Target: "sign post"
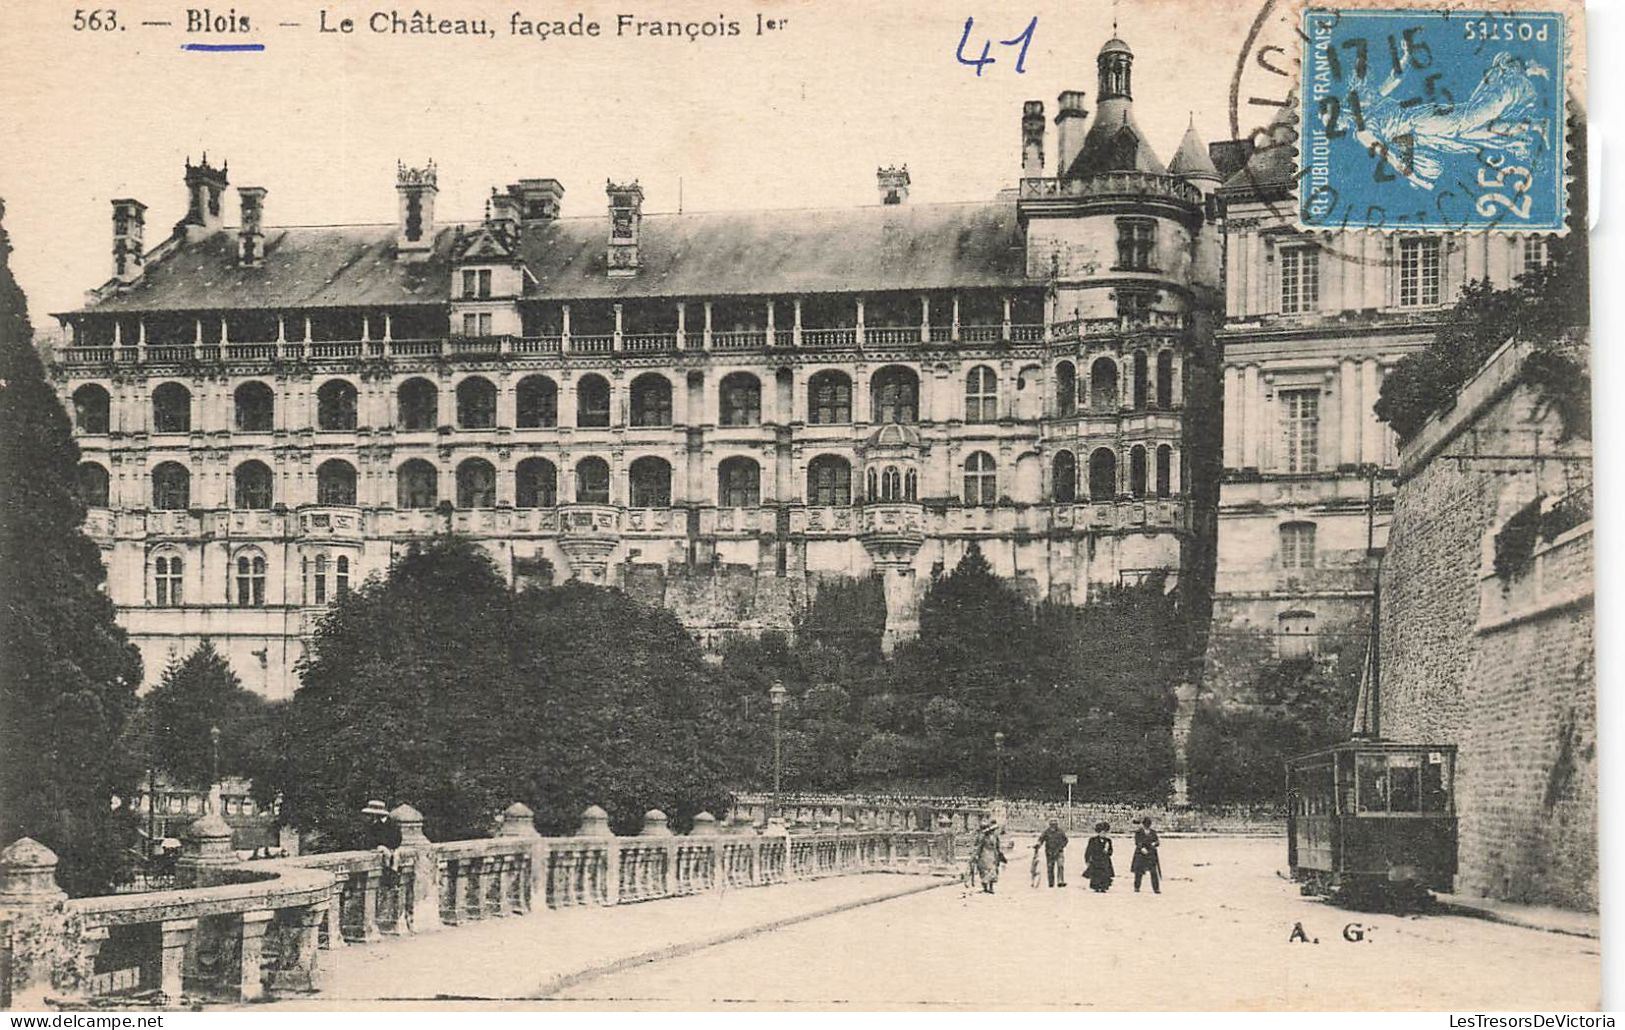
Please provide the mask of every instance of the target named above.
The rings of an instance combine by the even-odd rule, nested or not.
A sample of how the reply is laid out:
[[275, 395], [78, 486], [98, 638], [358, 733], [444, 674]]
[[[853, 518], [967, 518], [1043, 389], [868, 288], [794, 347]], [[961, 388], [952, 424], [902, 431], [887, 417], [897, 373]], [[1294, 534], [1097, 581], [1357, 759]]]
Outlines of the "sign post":
[[1067, 828], [1069, 832], [1073, 830], [1073, 816], [1072, 812], [1073, 788], [1078, 778], [1076, 774], [1063, 774], [1061, 779], [1067, 790]]

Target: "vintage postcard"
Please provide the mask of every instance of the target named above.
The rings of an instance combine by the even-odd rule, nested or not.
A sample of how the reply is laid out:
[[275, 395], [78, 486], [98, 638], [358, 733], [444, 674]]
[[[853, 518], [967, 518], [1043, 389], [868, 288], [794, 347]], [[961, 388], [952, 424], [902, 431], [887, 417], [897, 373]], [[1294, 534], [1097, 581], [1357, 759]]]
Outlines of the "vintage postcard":
[[456, 1], [50, 2], [0, 8], [0, 131], [0, 592], [0, 1008], [33, 1011], [710, 1010], [1517, 1011], [1579, 1016], [1603, 1008], [1593, 536], [1587, 11], [1573, 0], [1408, 4], [1393, 0], [1036, 0], [1032, 3]]

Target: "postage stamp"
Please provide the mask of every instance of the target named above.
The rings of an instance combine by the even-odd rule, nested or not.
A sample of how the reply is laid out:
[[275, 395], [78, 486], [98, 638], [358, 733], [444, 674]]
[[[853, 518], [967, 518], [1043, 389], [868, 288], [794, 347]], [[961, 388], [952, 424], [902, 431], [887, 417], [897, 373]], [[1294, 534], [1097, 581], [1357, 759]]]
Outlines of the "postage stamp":
[[1299, 154], [1299, 222], [1303, 228], [1413, 228], [1518, 232], [1562, 231], [1565, 219], [1565, 22], [1562, 13], [1524, 11], [1490, 14], [1445, 10], [1315, 9], [1304, 11]]

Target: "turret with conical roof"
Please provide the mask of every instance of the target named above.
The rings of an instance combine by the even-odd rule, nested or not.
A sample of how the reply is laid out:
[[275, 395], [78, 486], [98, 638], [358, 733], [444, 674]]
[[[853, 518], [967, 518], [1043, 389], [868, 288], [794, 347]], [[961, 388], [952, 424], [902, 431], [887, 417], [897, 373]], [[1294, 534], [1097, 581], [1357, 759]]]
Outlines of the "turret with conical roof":
[[1097, 58], [1098, 74], [1097, 110], [1095, 119], [1077, 156], [1062, 173], [1068, 177], [1078, 177], [1112, 171], [1139, 171], [1165, 173], [1165, 168], [1147, 143], [1133, 116], [1132, 85], [1133, 52], [1126, 42], [1115, 35], [1102, 46]]
[[1221, 177], [1211, 158], [1207, 145], [1199, 136], [1194, 126], [1193, 117], [1169, 166], [1170, 174], [1205, 183], [1219, 183]]

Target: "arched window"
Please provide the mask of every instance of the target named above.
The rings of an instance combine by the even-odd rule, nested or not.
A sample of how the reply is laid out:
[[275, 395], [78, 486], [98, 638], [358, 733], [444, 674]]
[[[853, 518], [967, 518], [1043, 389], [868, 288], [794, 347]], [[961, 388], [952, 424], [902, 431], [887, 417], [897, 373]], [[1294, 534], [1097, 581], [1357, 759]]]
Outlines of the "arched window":
[[96, 462], [84, 462], [79, 465], [76, 472], [76, 490], [82, 504], [92, 508], [104, 508], [109, 506], [110, 483], [108, 471]]
[[875, 373], [871, 379], [871, 393], [872, 421], [879, 423], [893, 422], [907, 424], [917, 421], [918, 413], [919, 382], [917, 374], [911, 369], [901, 366], [886, 366]]
[[1155, 486], [1157, 498], [1168, 498], [1171, 494], [1172, 449], [1170, 445], [1159, 445], [1156, 452]]
[[1062, 361], [1055, 368], [1055, 409], [1059, 417], [1067, 417], [1076, 413], [1076, 372], [1072, 362]]
[[986, 423], [996, 421], [998, 397], [997, 379], [992, 369], [986, 366], [976, 366], [969, 371], [966, 381], [965, 410], [965, 422], [970, 423]]
[[238, 554], [235, 563], [235, 603], [241, 607], [261, 607], [265, 606], [266, 562], [264, 555], [256, 550], [246, 550]]
[[1306, 569], [1315, 567], [1316, 545], [1316, 525], [1311, 522], [1286, 522], [1280, 526], [1280, 564], [1283, 569]]
[[163, 608], [183, 605], [183, 559], [177, 554], [162, 553], [154, 558], [153, 598], [156, 605]]
[[544, 458], [533, 457], [520, 460], [515, 469], [515, 505], [519, 508], [551, 508], [557, 505], [557, 470], [554, 463]]
[[1173, 353], [1169, 350], [1163, 350], [1158, 353], [1156, 367], [1156, 403], [1158, 407], [1164, 409], [1171, 408], [1173, 404]]
[[341, 599], [349, 593], [350, 568], [350, 559], [346, 556], [339, 556], [336, 560], [336, 596]]
[[1099, 357], [1090, 366], [1090, 408], [1094, 411], [1112, 411], [1118, 408], [1118, 371], [1116, 362], [1110, 357]]
[[761, 391], [759, 379], [750, 373], [734, 372], [722, 378], [719, 390], [719, 424], [723, 426], [753, 426], [761, 423]]
[[1302, 610], [1281, 612], [1278, 618], [1277, 641], [1277, 656], [1286, 659], [1312, 656], [1317, 650], [1316, 616], [1313, 612]]
[[558, 387], [552, 379], [543, 375], [530, 375], [520, 380], [516, 388], [516, 423], [518, 428], [552, 428], [558, 425]]
[[490, 462], [480, 458], [469, 458], [458, 466], [456, 474], [457, 507], [465, 509], [490, 508], [495, 506], [495, 471]]
[[819, 455], [810, 462], [807, 469], [807, 504], [817, 506], [847, 506], [851, 504], [851, 466], [847, 459], [836, 455]]
[[423, 459], [411, 459], [400, 466], [397, 473], [397, 507], [404, 509], [433, 509], [438, 503], [438, 471], [433, 465]]
[[1072, 452], [1063, 450], [1057, 453], [1052, 461], [1051, 492], [1054, 501], [1058, 503], [1071, 503], [1076, 500], [1077, 488], [1077, 473], [1076, 460]]
[[496, 387], [488, 380], [479, 376], [471, 376], [461, 380], [456, 389], [458, 424], [461, 429], [480, 429], [493, 428], [496, 423]]
[[1137, 499], [1143, 499], [1147, 492], [1147, 456], [1145, 447], [1137, 445], [1130, 449], [1130, 494]]
[[865, 497], [867, 501], [874, 502], [880, 499], [878, 471], [872, 467], [867, 470], [866, 477], [866, 488]]
[[899, 468], [894, 465], [888, 465], [881, 472], [881, 500], [889, 502], [902, 500], [902, 480]]
[[1133, 356], [1133, 407], [1138, 410], [1144, 409], [1147, 405], [1149, 396], [1148, 365], [1147, 357], [1144, 351], [1136, 351]]
[[659, 457], [645, 456], [632, 461], [629, 470], [630, 506], [637, 508], [667, 508], [671, 506], [671, 490], [672, 470], [669, 463]]
[[322, 463], [317, 470], [317, 503], [327, 505], [356, 505], [356, 493], [357, 476], [355, 468], [348, 462], [340, 459], [331, 459]]
[[736, 508], [755, 507], [759, 505], [760, 495], [760, 467], [755, 460], [743, 457], [730, 457], [721, 462], [718, 469], [719, 495], [719, 505], [723, 507]]
[[357, 423], [357, 391], [353, 384], [341, 379], [333, 379], [323, 383], [317, 392], [318, 428], [322, 430], [338, 431], [355, 430]]
[[997, 476], [994, 458], [985, 452], [977, 451], [967, 457], [964, 464], [964, 503], [969, 506], [993, 506], [997, 499]]
[[234, 507], [246, 510], [267, 510], [272, 506], [272, 471], [261, 462], [251, 460], [238, 465], [233, 473], [234, 489]]
[[109, 432], [110, 422], [110, 398], [106, 389], [96, 384], [87, 384], [78, 388], [73, 394], [74, 416], [74, 424], [81, 434], [90, 435], [104, 435]]
[[438, 421], [438, 390], [435, 384], [424, 378], [418, 377], [403, 382], [397, 390], [399, 429], [406, 431], [419, 431], [436, 429]]
[[1097, 502], [1112, 502], [1118, 494], [1117, 472], [1117, 456], [1114, 450], [1102, 447], [1095, 450], [1090, 456], [1089, 469], [1089, 500]]
[[152, 428], [154, 433], [176, 433], [189, 432], [191, 425], [191, 393], [180, 383], [168, 382], [157, 387], [152, 394], [153, 406]]
[[810, 379], [808, 389], [808, 420], [810, 424], [843, 424], [852, 422], [852, 385], [850, 377], [839, 371], [828, 370], [818, 373]]
[[672, 386], [669, 379], [657, 373], [646, 373], [633, 380], [630, 389], [631, 411], [631, 425], [635, 427], [662, 427], [672, 425], [673, 415]]
[[189, 506], [189, 487], [190, 475], [188, 469], [176, 462], [163, 462], [152, 470], [152, 507], [157, 510], [186, 510]]
[[576, 502], [606, 504], [610, 501], [610, 479], [609, 466], [604, 459], [597, 457], [587, 457], [578, 463], [576, 469]]
[[911, 502], [916, 501], [918, 492], [917, 488], [918, 480], [917, 472], [913, 469], [909, 469], [904, 476], [904, 500]]
[[577, 385], [577, 426], [585, 428], [606, 427], [610, 426], [610, 385], [601, 375], [589, 374], [580, 378]]
[[263, 382], [249, 381], [240, 385], [234, 393], [234, 422], [237, 430], [247, 432], [268, 432], [273, 429], [274, 413], [274, 394], [271, 388]]
[[325, 554], [318, 554], [313, 561], [312, 592], [312, 600], [314, 604], [325, 604], [327, 599], [328, 559]]

